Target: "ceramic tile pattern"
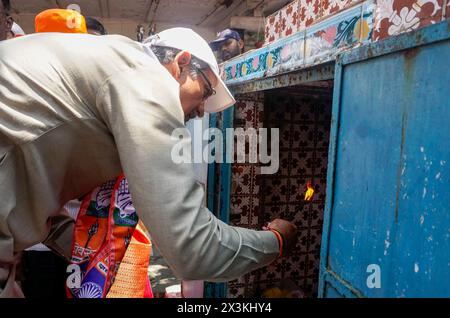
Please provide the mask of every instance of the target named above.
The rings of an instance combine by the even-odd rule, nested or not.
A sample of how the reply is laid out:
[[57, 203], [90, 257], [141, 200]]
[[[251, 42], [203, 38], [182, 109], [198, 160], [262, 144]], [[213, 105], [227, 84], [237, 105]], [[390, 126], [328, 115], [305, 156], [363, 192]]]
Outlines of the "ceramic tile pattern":
[[331, 18], [321, 21], [306, 29], [306, 32], [298, 32], [293, 35], [269, 44], [258, 50], [248, 52], [236, 58], [226, 62], [224, 66], [224, 78], [227, 84], [234, 84], [258, 78], [271, 76], [301, 68], [307, 65], [313, 65], [334, 59], [336, 55], [343, 51], [371, 40], [373, 29], [373, 6], [369, 2], [359, 4], [333, 15]]
[[299, 8], [300, 0], [295, 0], [273, 14], [268, 17], [265, 22], [265, 44], [269, 43], [281, 38], [288, 36], [298, 31], [299, 25]]
[[[260, 207], [259, 195], [260, 193], [260, 176], [258, 173], [258, 164], [244, 163], [233, 163], [232, 168], [230, 221], [236, 225], [248, 227], [257, 227]], [[253, 128], [257, 129], [263, 126], [264, 92], [255, 93], [235, 96], [237, 101], [235, 108], [234, 128]]]
[[412, 31], [428, 25], [437, 23], [441, 21], [443, 12], [444, 0], [377, 0], [376, 3], [375, 28], [373, 36], [373, 41], [381, 40], [390, 36], [394, 36], [406, 32]]
[[266, 44], [304, 30], [315, 23], [346, 9], [358, 3], [362, 2], [362, 0], [295, 0], [275, 13], [267, 17], [265, 24], [265, 42]]
[[294, 1], [289, 4], [282, 10], [280, 11], [281, 15], [281, 36], [279, 37], [283, 38], [292, 34], [299, 30], [299, 5], [300, 1]]
[[[415, 30], [431, 24], [434, 24], [446, 19], [450, 18], [450, 0], [375, 0], [376, 12], [376, 24], [375, 31], [373, 35], [373, 41], [381, 40], [388, 37]], [[265, 43], [267, 44], [283, 38], [300, 31], [302, 31], [316, 23], [326, 20], [336, 14], [364, 1], [362, 0], [296, 0], [284, 7], [267, 18], [265, 24]]]
[[300, 0], [299, 11], [298, 30], [303, 30], [313, 24], [317, 21], [323, 17], [323, 12], [322, 7], [321, 0]]
[[280, 12], [277, 12], [273, 14], [266, 18], [265, 23], [265, 28], [264, 32], [265, 36], [265, 44], [270, 43], [278, 39], [280, 35], [279, 23], [280, 19]]
[[325, 18], [336, 13], [348, 8], [354, 5], [363, 1], [364, 0], [321, 0], [322, 14], [324, 18]]
[[322, 17], [322, 13], [321, 0], [295, 0], [267, 18], [265, 24], [265, 44], [270, 43], [278, 39], [286, 37], [304, 29], [311, 25]]
[[[231, 222], [236, 225], [259, 230], [266, 222], [278, 217], [285, 218], [294, 221], [299, 228], [299, 238], [297, 247], [291, 256], [277, 261], [262, 269], [255, 271], [228, 283], [228, 297], [259, 297], [267, 288], [279, 286], [287, 281], [294, 285], [307, 297], [317, 296], [320, 246], [325, 198], [327, 157], [331, 106], [331, 90], [321, 94], [307, 95], [297, 95], [298, 88], [293, 90], [281, 89], [264, 94], [260, 93], [240, 95], [235, 112], [235, 126], [258, 128], [264, 126], [268, 128], [280, 128], [280, 169], [275, 175], [259, 175], [257, 165], [243, 164], [233, 164], [231, 207]], [[307, 181], [311, 181], [316, 192], [311, 202], [305, 202], [303, 198]]]

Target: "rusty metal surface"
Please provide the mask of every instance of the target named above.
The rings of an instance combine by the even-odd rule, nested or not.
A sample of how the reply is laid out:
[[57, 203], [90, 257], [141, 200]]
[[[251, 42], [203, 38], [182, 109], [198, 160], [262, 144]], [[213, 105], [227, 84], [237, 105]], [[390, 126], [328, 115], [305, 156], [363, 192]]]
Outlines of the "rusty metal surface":
[[366, 59], [377, 57], [395, 52], [407, 50], [406, 57], [414, 57], [416, 51], [420, 50], [420, 46], [432, 41], [444, 40], [448, 37], [448, 33], [450, 30], [450, 19], [442, 22], [419, 30], [415, 32], [410, 32], [398, 36], [387, 38], [389, 39], [368, 44], [356, 49], [354, 49], [343, 55], [342, 60], [342, 64], [348, 64]]
[[288, 73], [266, 78], [255, 80], [249, 82], [234, 84], [229, 86], [233, 93], [238, 94], [286, 87], [303, 84], [310, 83], [312, 86], [314, 82], [328, 80], [332, 80], [334, 76], [334, 61], [329, 62], [312, 67]]

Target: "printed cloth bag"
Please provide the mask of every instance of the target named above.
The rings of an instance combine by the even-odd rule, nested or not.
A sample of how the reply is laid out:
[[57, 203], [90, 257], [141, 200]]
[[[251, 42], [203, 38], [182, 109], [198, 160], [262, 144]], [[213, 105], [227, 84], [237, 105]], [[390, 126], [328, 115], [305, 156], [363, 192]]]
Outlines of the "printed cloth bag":
[[75, 224], [71, 260], [67, 271], [69, 275], [67, 279], [66, 290], [68, 298], [97, 298], [130, 297], [153, 297], [148, 279], [147, 272], [151, 250], [151, 245], [149, 237], [144, 225], [140, 222], [132, 202], [127, 180], [122, 173], [117, 179], [107, 182], [96, 188], [84, 197]]

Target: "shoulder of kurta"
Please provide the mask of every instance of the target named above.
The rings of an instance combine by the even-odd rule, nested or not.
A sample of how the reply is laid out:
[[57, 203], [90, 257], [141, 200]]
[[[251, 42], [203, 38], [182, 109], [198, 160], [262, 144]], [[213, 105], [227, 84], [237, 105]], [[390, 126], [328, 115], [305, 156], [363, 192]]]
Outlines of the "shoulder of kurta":
[[[179, 84], [163, 66], [158, 61], [152, 61], [144, 65], [140, 65], [128, 70], [117, 72], [106, 79], [98, 93], [97, 98], [100, 100], [109, 98], [112, 89], [118, 94], [129, 96], [131, 90], [137, 95], [130, 96], [138, 103], [141, 98], [150, 99], [160, 106], [154, 109], [154, 116], [161, 117], [173, 116], [176, 120], [182, 123], [184, 122], [184, 114], [181, 106], [181, 102], [179, 96]], [[133, 102], [131, 99], [127, 102]]]

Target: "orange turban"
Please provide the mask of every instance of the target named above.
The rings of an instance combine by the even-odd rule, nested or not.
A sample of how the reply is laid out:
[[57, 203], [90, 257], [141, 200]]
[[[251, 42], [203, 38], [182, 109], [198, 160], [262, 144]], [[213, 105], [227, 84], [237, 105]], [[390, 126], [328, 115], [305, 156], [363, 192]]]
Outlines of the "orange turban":
[[84, 16], [77, 12], [73, 10], [59, 9], [48, 9], [38, 14], [35, 19], [35, 30], [37, 33], [42, 32], [51, 32], [74, 33], [87, 33], [87, 29], [85, 20]]

